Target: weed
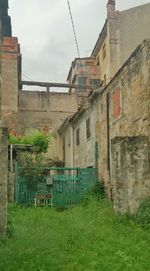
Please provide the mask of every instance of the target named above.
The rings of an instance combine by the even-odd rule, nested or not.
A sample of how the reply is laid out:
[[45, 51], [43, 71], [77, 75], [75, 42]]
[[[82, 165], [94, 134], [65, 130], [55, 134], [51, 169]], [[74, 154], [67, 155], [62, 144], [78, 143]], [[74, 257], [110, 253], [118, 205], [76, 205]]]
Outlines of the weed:
[[133, 217], [137, 223], [141, 225], [141, 226], [146, 228], [150, 228], [150, 198], [147, 198], [147, 199], [143, 201], [140, 205], [138, 210], [135, 216]]
[[81, 205], [67, 210], [66, 212], [58, 212], [53, 208], [37, 208], [33, 207], [29, 208], [20, 207], [16, 205], [9, 205], [9, 213], [11, 224], [13, 227], [13, 234], [8, 238], [0, 242], [0, 270], [5, 271], [24, 271], [28, 270], [33, 271], [121, 271], [146, 271], [150, 270], [150, 263], [149, 259], [150, 251], [150, 229], [145, 229], [138, 226], [133, 220], [131, 221], [124, 216], [115, 215], [110, 203], [105, 199], [97, 200], [95, 196], [89, 197], [87, 206]]

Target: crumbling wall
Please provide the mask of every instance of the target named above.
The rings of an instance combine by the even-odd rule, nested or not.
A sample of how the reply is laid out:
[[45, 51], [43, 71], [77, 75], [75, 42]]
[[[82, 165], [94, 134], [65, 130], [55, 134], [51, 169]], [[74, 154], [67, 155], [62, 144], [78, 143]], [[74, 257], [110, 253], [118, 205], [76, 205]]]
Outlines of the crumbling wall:
[[139, 205], [144, 198], [150, 197], [150, 150], [149, 137], [143, 136], [139, 136], [135, 137], [118, 137], [114, 138], [111, 142], [112, 169], [112, 173], [111, 177], [113, 190], [113, 200], [115, 211], [123, 213], [129, 211], [133, 214], [139, 206]]
[[[112, 80], [100, 96], [99, 101], [99, 121], [97, 124], [97, 134], [99, 146], [99, 171], [102, 179], [103, 179], [107, 193], [112, 200], [114, 194], [112, 190], [114, 185], [112, 180], [113, 168], [111, 146], [112, 140], [117, 137], [140, 137], [145, 136], [150, 137], [150, 40], [143, 42], [141, 46], [138, 47]], [[144, 190], [144, 184], [142, 188]]]

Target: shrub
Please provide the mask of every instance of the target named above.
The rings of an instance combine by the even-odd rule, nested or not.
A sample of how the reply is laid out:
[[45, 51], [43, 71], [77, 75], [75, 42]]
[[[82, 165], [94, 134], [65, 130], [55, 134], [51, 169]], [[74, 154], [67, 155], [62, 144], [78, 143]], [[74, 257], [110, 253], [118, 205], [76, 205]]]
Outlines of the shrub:
[[33, 147], [33, 151], [36, 152], [40, 153], [42, 152], [46, 153], [49, 145], [52, 141], [53, 137], [53, 133], [48, 131], [42, 130], [38, 130], [34, 129], [34, 130], [32, 129], [29, 134], [24, 135], [20, 135], [15, 131], [10, 132], [9, 135], [9, 144], [17, 144], [32, 145]]
[[40, 179], [41, 181], [42, 169], [43, 168], [41, 168], [43, 156], [41, 154], [37, 153], [33, 153], [23, 152], [25, 153], [21, 153], [19, 158], [20, 160], [19, 165], [23, 165], [22, 172], [21, 172], [23, 177], [24, 176], [26, 179], [28, 190], [31, 191], [35, 190], [39, 181]]
[[92, 201], [97, 201], [105, 198], [105, 192], [104, 187], [102, 182], [97, 181], [93, 186], [85, 195], [86, 196], [84, 196], [82, 201], [83, 205], [86, 205], [90, 203], [92, 199]]
[[150, 227], [150, 198], [149, 198], [145, 200], [140, 204], [140, 205], [136, 214], [134, 217], [135, 221], [143, 227]]
[[91, 191], [92, 195], [96, 196], [99, 200], [99, 198], [104, 198], [105, 196], [105, 192], [103, 183], [99, 181], [97, 181], [93, 187]]

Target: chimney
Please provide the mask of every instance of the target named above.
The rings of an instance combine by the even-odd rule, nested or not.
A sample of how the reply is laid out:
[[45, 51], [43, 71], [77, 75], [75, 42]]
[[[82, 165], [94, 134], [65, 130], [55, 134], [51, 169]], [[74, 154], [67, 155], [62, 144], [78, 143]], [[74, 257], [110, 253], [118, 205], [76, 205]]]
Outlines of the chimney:
[[108, 0], [107, 7], [107, 18], [110, 18], [115, 17], [116, 11], [116, 0]]

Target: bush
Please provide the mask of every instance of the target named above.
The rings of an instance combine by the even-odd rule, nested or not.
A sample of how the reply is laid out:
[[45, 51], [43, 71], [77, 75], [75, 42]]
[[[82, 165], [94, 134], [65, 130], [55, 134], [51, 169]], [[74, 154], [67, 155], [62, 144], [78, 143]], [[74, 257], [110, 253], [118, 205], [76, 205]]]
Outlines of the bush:
[[95, 196], [99, 199], [100, 198], [104, 198], [105, 196], [105, 192], [103, 183], [98, 181], [99, 182], [96, 182], [91, 191], [91, 194]]
[[44, 130], [40, 130], [32, 129], [29, 134], [24, 135], [20, 135], [16, 132], [14, 131], [9, 133], [9, 144], [17, 144], [32, 145], [33, 147], [33, 151], [39, 153], [44, 152], [46, 153], [48, 149], [50, 143], [52, 142], [53, 136], [52, 132], [49, 132]]
[[149, 198], [145, 200], [140, 204], [140, 205], [138, 210], [135, 216], [134, 217], [135, 221], [143, 227], [150, 227], [150, 198]]
[[41, 169], [43, 156], [41, 154], [37, 153], [33, 153], [23, 152], [25, 153], [20, 153], [20, 155], [18, 157], [18, 161], [20, 166], [22, 166], [21, 174], [26, 178], [27, 186], [29, 191], [32, 191], [36, 189], [38, 183], [40, 179], [41, 182], [42, 171], [42, 167]]
[[94, 200], [97, 201], [105, 198], [105, 192], [104, 187], [102, 183], [102, 182], [97, 181], [93, 186], [85, 195], [82, 202], [84, 206], [85, 205], [86, 205], [90, 203], [92, 201], [90, 200]]

